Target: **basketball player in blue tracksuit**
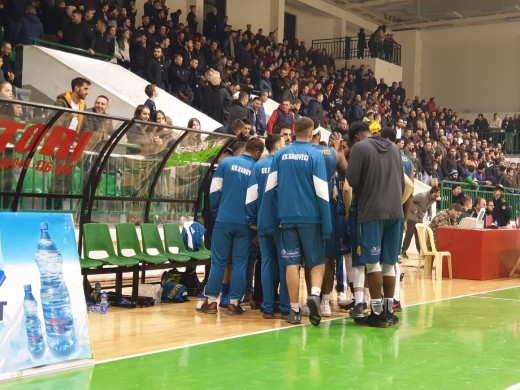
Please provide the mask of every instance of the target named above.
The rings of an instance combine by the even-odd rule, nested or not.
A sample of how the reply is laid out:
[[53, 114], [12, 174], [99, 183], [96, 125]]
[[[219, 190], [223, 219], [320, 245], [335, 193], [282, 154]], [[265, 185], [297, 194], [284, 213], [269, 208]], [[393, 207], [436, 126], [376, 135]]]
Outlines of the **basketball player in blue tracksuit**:
[[319, 150], [325, 159], [329, 199], [332, 227], [332, 233], [330, 238], [324, 242], [325, 248], [325, 270], [324, 279], [322, 287], [322, 292], [323, 296], [320, 307], [321, 316], [331, 317], [330, 296], [334, 282], [335, 261], [336, 249], [337, 245], [335, 234], [337, 220], [336, 215], [337, 202], [334, 196], [334, 192], [336, 175], [336, 168], [337, 160], [335, 150], [326, 146], [320, 144], [321, 134], [318, 121], [315, 121], [315, 128], [312, 133], [312, 138], [311, 142], [312, 146]]
[[[275, 214], [265, 215], [257, 215], [263, 201], [268, 176], [274, 156], [285, 144], [284, 139], [278, 134], [272, 134], [266, 140], [266, 147], [269, 153], [269, 156], [259, 161], [255, 166], [252, 174], [249, 180], [246, 202], [247, 221], [250, 226], [257, 229], [259, 241], [261, 257], [261, 276], [263, 295], [263, 318], [268, 319], [274, 318], [275, 300], [275, 291], [280, 281], [280, 291], [279, 295], [282, 318], [286, 318], [290, 311], [290, 306], [285, 275], [285, 267], [279, 259], [279, 237], [276, 208], [271, 206], [270, 210]], [[269, 218], [274, 222], [267, 224], [274, 229], [266, 229], [266, 224], [257, 222], [263, 218]]]
[[[281, 257], [286, 267], [286, 277], [290, 300], [291, 311], [287, 321], [294, 324], [301, 323], [301, 314], [299, 302], [299, 293], [300, 281], [299, 268], [305, 258], [305, 265], [311, 269], [311, 293], [307, 301], [310, 312], [310, 322], [316, 326], [321, 322], [320, 307], [320, 295], [325, 267], [324, 262], [324, 249], [323, 240], [330, 238], [332, 229], [325, 162], [322, 154], [310, 145], [314, 123], [310, 118], [299, 118], [294, 125], [294, 132], [296, 140], [293, 144], [282, 149], [275, 155], [267, 181], [266, 190], [260, 212], [265, 207], [272, 207], [271, 197], [277, 196], [277, 205], [280, 224]], [[273, 229], [269, 226], [260, 226], [260, 228]]]
[[205, 289], [206, 299], [199, 310], [205, 313], [212, 314], [217, 314], [217, 299], [219, 295], [226, 265], [233, 264], [233, 270], [230, 285], [230, 302], [227, 313], [229, 315], [242, 314], [244, 311], [238, 302], [243, 297], [245, 290], [245, 275], [250, 243], [250, 231], [246, 219], [245, 201], [248, 183], [255, 163], [260, 157], [264, 149], [263, 141], [257, 138], [251, 138], [246, 145], [245, 151], [241, 156], [227, 158], [221, 161], [212, 179], [210, 190], [211, 209], [217, 212], [216, 220], [213, 232], [211, 249], [212, 255], [212, 264], [207, 284]]

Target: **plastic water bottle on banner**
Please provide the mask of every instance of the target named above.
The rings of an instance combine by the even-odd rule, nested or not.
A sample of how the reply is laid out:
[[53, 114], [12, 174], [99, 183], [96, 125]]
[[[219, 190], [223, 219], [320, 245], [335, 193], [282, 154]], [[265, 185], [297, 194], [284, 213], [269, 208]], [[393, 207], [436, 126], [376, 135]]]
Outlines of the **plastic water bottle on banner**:
[[50, 237], [48, 230], [48, 224], [43, 221], [40, 225], [41, 233], [36, 252], [35, 259], [40, 272], [41, 286], [41, 301], [44, 318], [48, 344], [55, 353], [60, 354], [70, 354], [76, 346], [76, 338], [69, 294], [62, 272], [62, 257], [57, 247]]
[[101, 294], [101, 298], [99, 306], [99, 310], [100, 314], [107, 314], [108, 310], [108, 297], [106, 292], [104, 292]]
[[25, 322], [28, 344], [28, 348], [30, 352], [34, 357], [38, 357], [42, 355], [45, 349], [44, 339], [43, 335], [41, 322], [38, 315], [37, 302], [32, 293], [32, 289], [31, 285], [25, 285], [24, 288], [25, 294], [23, 304], [25, 315]]

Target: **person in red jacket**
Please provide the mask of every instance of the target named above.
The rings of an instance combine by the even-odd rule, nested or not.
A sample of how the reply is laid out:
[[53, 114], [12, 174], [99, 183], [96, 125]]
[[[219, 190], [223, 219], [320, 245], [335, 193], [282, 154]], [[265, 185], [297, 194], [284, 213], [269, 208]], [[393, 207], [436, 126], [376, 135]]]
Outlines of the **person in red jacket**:
[[294, 116], [291, 109], [292, 105], [288, 100], [284, 100], [279, 106], [272, 114], [267, 124], [266, 132], [269, 136], [273, 133], [273, 129], [275, 128], [277, 124], [282, 123], [289, 126], [293, 129], [294, 120]]

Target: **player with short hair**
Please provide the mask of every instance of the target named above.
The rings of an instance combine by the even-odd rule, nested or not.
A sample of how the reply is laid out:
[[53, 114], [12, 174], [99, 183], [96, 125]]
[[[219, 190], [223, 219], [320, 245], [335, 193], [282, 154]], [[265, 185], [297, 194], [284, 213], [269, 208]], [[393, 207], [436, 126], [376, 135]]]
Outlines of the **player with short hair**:
[[[264, 199], [260, 212], [263, 213], [263, 207], [272, 207], [271, 197], [276, 197], [280, 229], [281, 257], [286, 267], [286, 278], [290, 299], [291, 311], [287, 321], [293, 324], [299, 324], [301, 320], [299, 297], [300, 277], [299, 272], [300, 266], [305, 258], [305, 265], [311, 269], [311, 294], [307, 300], [310, 311], [310, 322], [316, 326], [321, 322], [320, 305], [321, 288], [325, 268], [323, 240], [330, 237], [332, 229], [325, 162], [322, 154], [315, 148], [310, 145], [314, 124], [310, 118], [299, 118], [294, 125], [295, 142], [284, 148], [275, 155], [268, 178]], [[259, 228], [270, 228], [268, 221], [266, 226], [259, 226]]]

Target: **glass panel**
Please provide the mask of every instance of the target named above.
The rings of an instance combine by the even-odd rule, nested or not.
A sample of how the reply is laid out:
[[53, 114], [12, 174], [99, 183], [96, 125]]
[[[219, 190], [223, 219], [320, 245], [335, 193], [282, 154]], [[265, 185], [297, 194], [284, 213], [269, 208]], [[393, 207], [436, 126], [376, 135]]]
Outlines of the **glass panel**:
[[[94, 192], [92, 220], [100, 222], [144, 222], [147, 203], [150, 209], [149, 220], [157, 223], [167, 221], [181, 222], [193, 216], [198, 199], [199, 189], [212, 162], [230, 138], [224, 135], [203, 133], [168, 127], [155, 123], [139, 122], [127, 128], [129, 121], [87, 111], [75, 113], [60, 108], [27, 103], [11, 102], [0, 99], [0, 208], [5, 210], [70, 212], [76, 214], [75, 220], [78, 224], [83, 201], [88, 208], [92, 191], [88, 185], [100, 180]], [[124, 134], [117, 145], [112, 144], [123, 130]], [[114, 150], [108, 156], [109, 148]]]

